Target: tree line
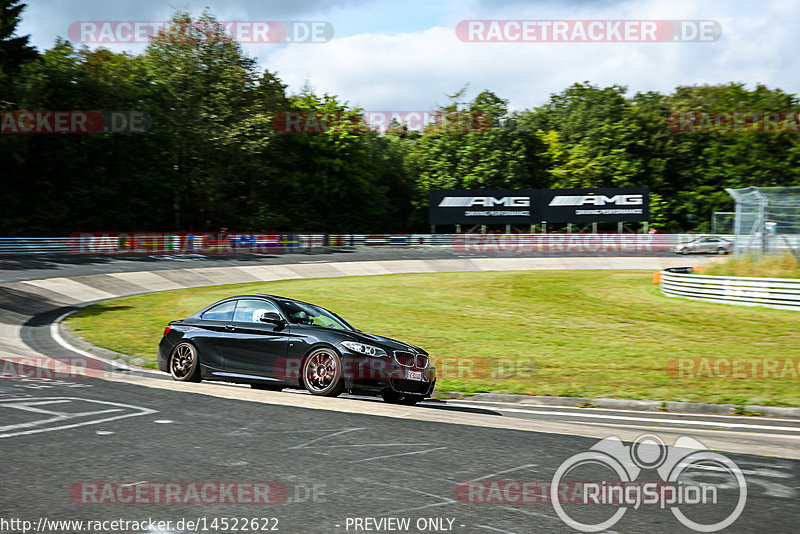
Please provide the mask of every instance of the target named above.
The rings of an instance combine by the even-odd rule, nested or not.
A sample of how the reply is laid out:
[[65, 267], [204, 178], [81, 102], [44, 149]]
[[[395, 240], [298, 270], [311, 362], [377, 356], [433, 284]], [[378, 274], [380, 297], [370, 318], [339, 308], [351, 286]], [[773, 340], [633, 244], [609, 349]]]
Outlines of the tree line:
[[[362, 110], [352, 108], [338, 95], [316, 93], [310, 85], [292, 95], [275, 73], [261, 69], [223, 30], [212, 14], [175, 13], [171, 27], [156, 37], [141, 54], [116, 53], [104, 48], [88, 49], [58, 38], [53, 47], [40, 53], [15, 33], [24, 5], [17, 0], [0, 0], [0, 113], [27, 110], [139, 110], [148, 116], [146, 133], [44, 134], [0, 133], [3, 193], [0, 236], [51, 236], [83, 231], [215, 231], [222, 227], [231, 231], [351, 233], [369, 232], [398, 233], [427, 230], [427, 189], [436, 188], [650, 187], [652, 194], [652, 226], [666, 232], [709, 231], [713, 211], [731, 211], [734, 205], [724, 188], [755, 186], [800, 186], [800, 136], [789, 134], [676, 134], [666, 126], [671, 113], [686, 110], [799, 110], [798, 96], [759, 84], [749, 90], [744, 83], [678, 87], [668, 95], [653, 91], [630, 94], [624, 86], [602, 87], [582, 81], [548, 97], [542, 106], [511, 112], [509, 102], [488, 89], [467, 100], [465, 87], [448, 96], [448, 103], [434, 110], [440, 118], [456, 114], [480, 118], [480, 128], [452, 131], [433, 125], [421, 133], [394, 123], [386, 132], [346, 127], [348, 117], [360, 119]], [[274, 118], [290, 110], [340, 117], [319, 134], [281, 133]]]

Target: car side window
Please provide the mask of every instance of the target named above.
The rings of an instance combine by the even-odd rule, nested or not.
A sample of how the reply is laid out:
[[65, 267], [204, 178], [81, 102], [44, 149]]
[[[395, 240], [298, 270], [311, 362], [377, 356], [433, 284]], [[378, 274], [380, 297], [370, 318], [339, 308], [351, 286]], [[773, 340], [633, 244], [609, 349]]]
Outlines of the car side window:
[[265, 313], [270, 312], [279, 313], [278, 307], [269, 302], [264, 300], [248, 299], [242, 299], [237, 301], [236, 307], [233, 318], [234, 322], [260, 323], [259, 318]]
[[227, 301], [211, 308], [202, 314], [201, 317], [204, 320], [230, 321], [233, 315], [235, 305], [237, 301]]

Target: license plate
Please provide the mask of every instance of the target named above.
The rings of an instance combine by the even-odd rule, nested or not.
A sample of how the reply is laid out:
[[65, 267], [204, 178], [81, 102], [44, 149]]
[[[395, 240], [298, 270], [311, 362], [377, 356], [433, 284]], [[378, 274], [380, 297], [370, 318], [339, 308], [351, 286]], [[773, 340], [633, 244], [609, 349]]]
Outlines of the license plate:
[[406, 371], [405, 378], [409, 380], [413, 380], [422, 381], [423, 379], [423, 375], [421, 371]]

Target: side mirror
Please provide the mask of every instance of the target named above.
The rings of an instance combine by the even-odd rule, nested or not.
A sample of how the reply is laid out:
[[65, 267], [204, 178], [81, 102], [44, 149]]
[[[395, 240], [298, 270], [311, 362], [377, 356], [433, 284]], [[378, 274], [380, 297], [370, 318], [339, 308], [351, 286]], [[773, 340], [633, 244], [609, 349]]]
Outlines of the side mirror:
[[268, 323], [283, 326], [285, 323], [284, 319], [276, 312], [265, 312], [259, 317], [259, 321], [263, 323]]

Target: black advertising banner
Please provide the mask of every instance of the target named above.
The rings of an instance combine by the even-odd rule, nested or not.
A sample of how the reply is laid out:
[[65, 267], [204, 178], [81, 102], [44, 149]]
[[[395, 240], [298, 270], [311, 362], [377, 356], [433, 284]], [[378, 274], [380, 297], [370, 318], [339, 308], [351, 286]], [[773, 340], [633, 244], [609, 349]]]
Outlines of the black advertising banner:
[[479, 190], [429, 190], [430, 224], [438, 225], [445, 224], [531, 224], [531, 200], [538, 190], [507, 190], [481, 189]]
[[429, 204], [430, 224], [436, 225], [457, 224], [537, 224], [542, 222], [557, 223], [623, 222], [649, 221], [649, 188], [579, 188], [575, 189], [505, 190], [489, 189], [467, 190], [429, 190]]
[[649, 221], [649, 213], [650, 201], [648, 188], [582, 188], [578, 189], [556, 189], [539, 191], [538, 216], [542, 221], [553, 222], [570, 222], [574, 223], [587, 222], [626, 222]]

